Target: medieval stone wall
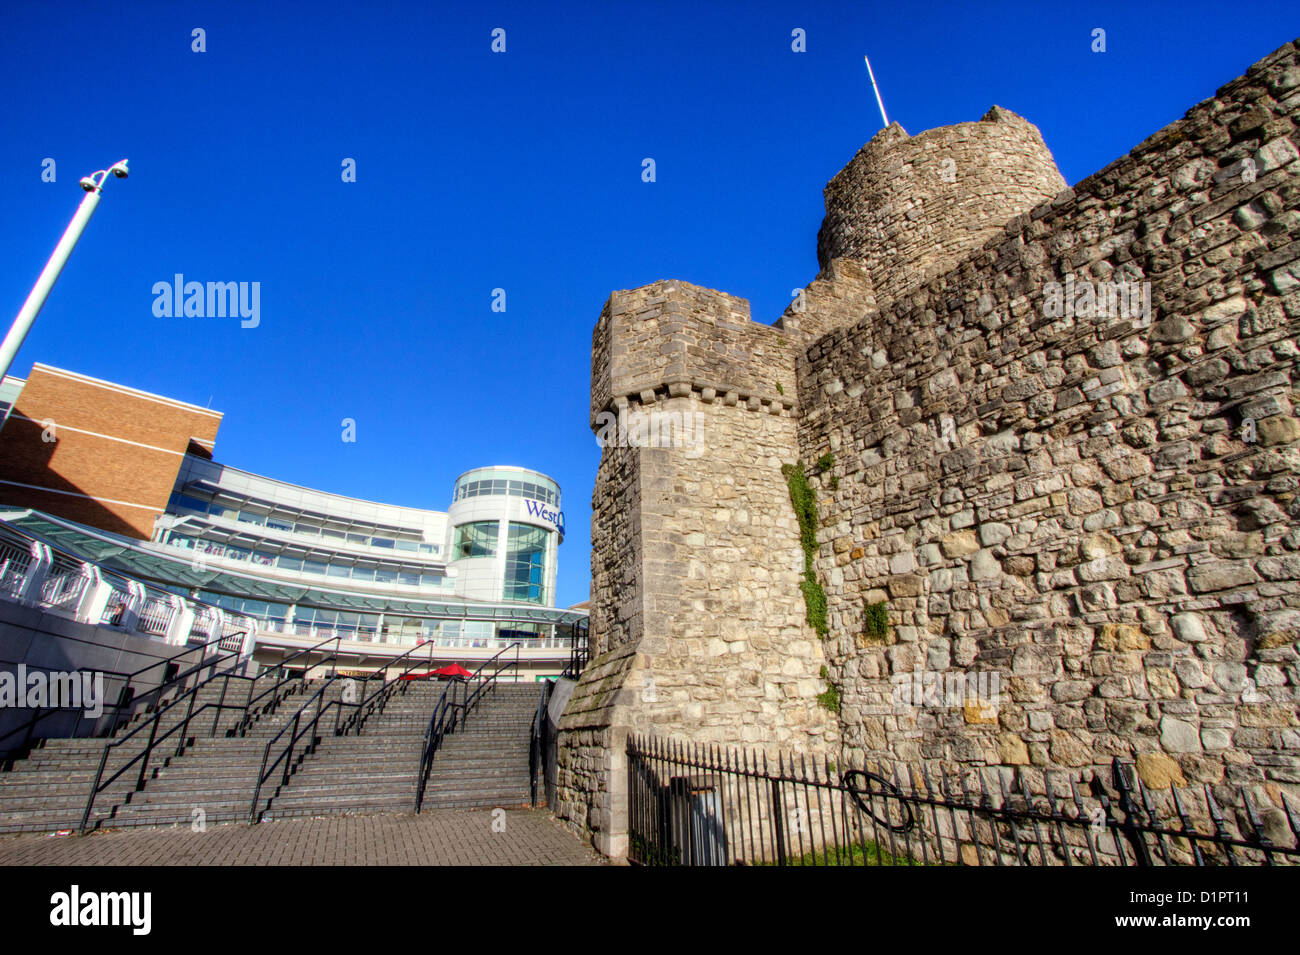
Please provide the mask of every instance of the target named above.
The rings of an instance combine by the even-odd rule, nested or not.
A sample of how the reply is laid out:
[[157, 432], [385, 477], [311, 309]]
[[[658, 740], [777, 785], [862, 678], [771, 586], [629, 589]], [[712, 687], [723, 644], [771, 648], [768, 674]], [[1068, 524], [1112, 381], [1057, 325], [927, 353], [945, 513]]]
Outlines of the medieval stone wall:
[[[830, 604], [832, 673], [843, 694], [842, 732], [854, 753], [1022, 769], [1040, 786], [1043, 767], [1104, 769], [1113, 756], [1135, 758], [1148, 782], [1300, 784], [1297, 641], [1300, 636], [1300, 430], [1292, 395], [1300, 368], [1300, 179], [1294, 127], [1300, 102], [1300, 64], [1290, 44], [1110, 166], [1015, 220], [957, 268], [858, 324], [823, 336], [800, 359], [800, 438], [804, 461], [832, 451], [838, 491], [822, 484], [819, 567]], [[998, 706], [970, 699], [978, 672], [1001, 674]], [[884, 637], [864, 625], [865, 607], [883, 601], [892, 627]], [[931, 674], [966, 693], [925, 700]], [[1098, 293], [1103, 306], [1087, 305], [1084, 286]]]
[[826, 215], [818, 237], [818, 259], [823, 269], [836, 257], [859, 259], [867, 268], [879, 302], [896, 299], [928, 278], [945, 272], [1003, 228], [1009, 219], [1053, 197], [1066, 186], [1036, 127], [1013, 113], [995, 106], [979, 121], [929, 130], [910, 138], [896, 122], [877, 134], [824, 188]]
[[[1300, 785], [1300, 421], [1294, 411], [1300, 325], [1300, 59], [1290, 43], [1125, 156], [1067, 190], [1034, 126], [996, 106], [983, 120], [909, 137], [896, 125], [880, 133], [828, 186], [819, 249], [822, 270], [773, 327], [751, 323], [745, 300], [674, 281], [611, 295], [593, 333], [591, 425], [605, 445], [593, 503], [592, 660], [560, 720], [558, 814], [614, 857], [627, 850], [625, 737], [631, 732], [813, 754], [878, 757], [953, 768], [991, 767], [1041, 793], [1045, 771], [1104, 772], [1113, 756], [1134, 759], [1147, 783], [1245, 784], [1254, 788], [1267, 826], [1277, 821], [1279, 788]], [[816, 569], [830, 612], [824, 639], [806, 624], [799, 533], [781, 465], [801, 460], [811, 474], [820, 509]], [[837, 718], [818, 702], [824, 666], [841, 699]], [[634, 426], [654, 415], [698, 426], [676, 431]]]
[[604, 445], [593, 503], [591, 640], [594, 655], [560, 721], [557, 813], [613, 856], [625, 850], [626, 781], [622, 750], [629, 731], [695, 741], [824, 755], [838, 749], [834, 715], [817, 703], [825, 661], [820, 641], [808, 624], [799, 583], [804, 565], [798, 529], [781, 466], [797, 457], [797, 424], [793, 416], [795, 343], [780, 330], [751, 322], [746, 301], [677, 281], [612, 295], [594, 332], [592, 425]]

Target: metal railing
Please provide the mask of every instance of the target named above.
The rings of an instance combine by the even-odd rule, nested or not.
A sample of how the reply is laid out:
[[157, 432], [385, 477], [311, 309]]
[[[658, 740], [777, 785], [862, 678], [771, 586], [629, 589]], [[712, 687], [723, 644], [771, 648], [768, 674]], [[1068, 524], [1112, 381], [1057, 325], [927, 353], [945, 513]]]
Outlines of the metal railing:
[[[283, 766], [277, 791], [286, 785], [298, 766], [317, 749], [321, 740], [319, 729], [321, 719], [329, 709], [335, 709], [333, 735], [361, 734], [369, 717], [375, 713], [382, 713], [392, 696], [398, 692], [405, 693], [411, 682], [401, 679], [419, 666], [428, 666], [432, 659], [431, 647], [429, 658], [412, 659], [394, 680], [387, 681], [388, 672], [395, 664], [424, 647], [415, 647], [387, 662], [384, 667], [362, 681], [363, 686], [377, 680], [380, 686], [357, 701], [342, 698], [326, 701], [329, 689], [337, 682], [351, 679], [332, 674], [295, 712], [283, 728], [267, 741], [249, 809], [249, 824], [255, 824], [261, 821], [262, 812], [259, 808], [262, 790], [278, 767]], [[271, 755], [273, 748], [288, 733], [288, 738], [273, 760]], [[345, 720], [341, 717], [345, 707], [352, 707], [353, 711]], [[308, 737], [306, 745], [298, 746], [303, 737]]]
[[545, 793], [547, 806], [555, 806], [554, 799], [549, 785], [550, 745], [549, 722], [547, 712], [552, 690], [556, 684], [551, 680], [543, 680], [540, 685], [539, 700], [534, 716], [530, 741], [530, 801], [533, 809], [538, 808], [537, 778], [540, 771], [547, 786]]
[[[257, 717], [275, 711], [282, 700], [293, 693], [300, 682], [305, 686], [305, 674], [314, 666], [338, 660], [339, 637], [335, 636], [326, 639], [310, 647], [299, 650], [256, 675], [253, 679], [238, 730], [242, 736]], [[303, 663], [304, 677], [292, 677], [288, 665], [303, 657], [307, 657]], [[311, 656], [332, 642], [334, 646], [332, 654], [314, 662]], [[269, 677], [275, 678], [269, 687], [257, 692], [258, 681]]]
[[589, 661], [589, 624], [585, 621], [573, 625], [570, 659], [569, 663], [561, 675], [566, 678], [575, 680], [579, 678]]
[[1300, 819], [1284, 794], [1279, 805], [1261, 808], [1244, 789], [1237, 792], [1234, 807], [1225, 814], [1210, 788], [1158, 791], [1145, 787], [1131, 766], [1113, 760], [1109, 785], [1094, 775], [1085, 794], [1077, 781], [1043, 775], [1044, 791], [1031, 794], [1021, 774], [1018, 790], [1009, 788], [1004, 774], [991, 770], [997, 784], [987, 784], [984, 771], [969, 768], [957, 775], [876, 765], [837, 769], [829, 760], [784, 759], [770, 767], [767, 758], [714, 746], [632, 737], [628, 739], [629, 861], [650, 865], [946, 865], [1035, 866], [1271, 865], [1300, 863]]
[[[229, 636], [235, 631], [255, 633], [258, 625], [252, 618], [226, 612], [213, 605], [177, 595], [103, 567], [52, 546], [12, 524], [0, 520], [0, 598], [28, 600], [36, 606], [88, 624], [121, 627], [130, 623], [134, 632], [155, 639], [170, 639], [177, 645], [195, 640], [207, 641], [217, 635], [215, 621], [222, 620], [222, 635]], [[171, 632], [179, 624], [177, 608], [195, 615], [189, 632]], [[43, 550], [48, 557], [37, 558], [34, 551]]]
[[[146, 775], [155, 750], [173, 735], [180, 735], [173, 756], [182, 756], [190, 740], [190, 725], [204, 710], [214, 710], [213, 722], [209, 735], [215, 736], [222, 711], [226, 709], [243, 709], [241, 705], [224, 703], [231, 679], [252, 681], [252, 677], [226, 671], [218, 673], [217, 666], [224, 662], [236, 662], [239, 658], [239, 653], [222, 651], [219, 645], [222, 638], [216, 638], [219, 653], [210, 660], [205, 657], [200, 663], [177, 675], [172, 682], [182, 688], [175, 698], [153, 710], [152, 718], [140, 724], [137, 728], [105, 745], [83, 812], [78, 831], [82, 835], [86, 831], [96, 798], [136, 763], [140, 764], [134, 791], [145, 789]], [[110, 755], [128, 742], [143, 733], [148, 728], [149, 734], [144, 749], [128, 759], [108, 779], [104, 777]], [[217, 703], [206, 703], [195, 710], [198, 693], [218, 678], [223, 678], [221, 695]], [[185, 716], [160, 734], [159, 730], [164, 717], [177, 711], [182, 704], [186, 704]], [[191, 676], [195, 677], [193, 685], [183, 688]], [[206, 677], [200, 676], [205, 669], [210, 671]]]
[[[444, 690], [431, 715], [424, 737], [416, 781], [415, 810], [417, 814], [421, 811], [428, 778], [435, 757], [444, 737], [453, 733], [490, 690], [496, 690], [499, 674], [513, 667], [518, 674], [520, 646], [517, 642], [510, 647], [504, 648], [479, 667], [468, 680], [453, 680]], [[515, 660], [500, 661], [499, 659], [511, 649], [515, 651]], [[486, 669], [496, 664], [490, 676], [481, 676]], [[458, 703], [455, 699], [458, 685], [461, 699]], [[473, 684], [474, 690], [468, 689]]]
[[[220, 638], [201, 645], [191, 645], [173, 654], [131, 672], [84, 668], [72, 672], [78, 674], [101, 675], [107, 679], [120, 682], [113, 699], [109, 703], [109, 695], [105, 693], [104, 706], [114, 711], [105, 724], [102, 716], [92, 718], [101, 723], [97, 731], [87, 735], [112, 738], [122, 726], [124, 716], [140, 711], [150, 711], [160, 704], [164, 695], [177, 687], [182, 678], [178, 676], [180, 668], [178, 659], [200, 651], [201, 660], [207, 658], [208, 649], [222, 642]], [[12, 768], [14, 761], [32, 750], [37, 724], [54, 716], [71, 712], [67, 708], [36, 707], [31, 719], [0, 737], [0, 743], [19, 733], [25, 734], [20, 744], [0, 750], [0, 758], [6, 771]], [[145, 674], [162, 667], [156, 686], [137, 695], [137, 685]]]

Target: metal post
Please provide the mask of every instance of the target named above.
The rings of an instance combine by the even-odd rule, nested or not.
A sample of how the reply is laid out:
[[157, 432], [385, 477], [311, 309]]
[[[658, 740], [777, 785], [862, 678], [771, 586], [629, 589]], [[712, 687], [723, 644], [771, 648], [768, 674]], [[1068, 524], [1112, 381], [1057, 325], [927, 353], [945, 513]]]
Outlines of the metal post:
[[[7, 374], [16, 355], [96, 208], [102, 196], [102, 183], [109, 173], [106, 169], [93, 174], [100, 177], [98, 181], [90, 177], [80, 180], [87, 193], [82, 201], [0, 346], [0, 380]], [[111, 171], [122, 179], [127, 176], [127, 159], [113, 166]]]

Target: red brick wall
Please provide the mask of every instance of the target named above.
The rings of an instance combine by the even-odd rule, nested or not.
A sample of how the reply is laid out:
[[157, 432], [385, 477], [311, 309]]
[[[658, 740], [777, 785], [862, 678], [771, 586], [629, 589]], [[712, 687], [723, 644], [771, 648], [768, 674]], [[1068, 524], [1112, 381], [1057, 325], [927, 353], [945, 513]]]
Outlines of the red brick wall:
[[211, 447], [220, 424], [221, 414], [36, 365], [0, 434], [0, 483], [0, 497], [0, 505], [31, 507], [99, 528], [144, 539], [151, 537], [155, 517], [165, 509], [183, 456], [192, 438]]

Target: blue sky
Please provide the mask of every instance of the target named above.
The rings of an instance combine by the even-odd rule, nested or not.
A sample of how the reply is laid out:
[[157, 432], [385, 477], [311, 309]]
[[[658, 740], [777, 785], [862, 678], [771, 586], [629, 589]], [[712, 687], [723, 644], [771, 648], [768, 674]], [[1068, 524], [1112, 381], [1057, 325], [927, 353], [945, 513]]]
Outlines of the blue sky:
[[[610, 291], [675, 277], [749, 298], [755, 320], [770, 323], [816, 272], [815, 239], [823, 211], [820, 189], [881, 126], [861, 57], [869, 53], [889, 113], [910, 132], [978, 118], [995, 102], [1035, 122], [1071, 184], [1105, 165], [1300, 32], [1284, 3], [1233, 14], [1220, 3], [877, 4], [741, 3], [437, 4], [9, 2], [0, 39], [4, 100], [0, 122], [0, 304], [12, 320], [81, 197], [78, 178], [129, 156], [132, 178], [108, 183], [101, 205], [12, 368], [24, 376], [36, 360], [223, 410], [216, 459], [275, 478], [372, 500], [445, 510], [455, 475], [476, 465], [511, 464], [543, 470], [562, 483], [568, 537], [560, 552], [560, 605], [587, 598], [590, 500], [600, 451], [587, 427], [591, 328]], [[151, 286], [180, 272], [189, 280], [261, 282], [261, 322], [253, 329], [232, 318], [155, 318]], [[1106, 29], [1106, 53], [1090, 52], [1093, 28]], [[506, 30], [506, 53], [491, 52], [491, 30]], [[641, 182], [643, 158], [656, 160], [657, 182]], [[206, 30], [206, 53], [191, 51], [193, 28]], [[343, 159], [356, 159], [357, 182], [342, 182]], [[492, 312], [492, 289], [506, 289], [506, 312]], [[793, 29], [806, 30], [806, 53], [791, 51]], [[45, 157], [57, 161], [55, 183], [40, 179]], [[356, 443], [343, 442], [343, 418], [356, 420]]]

